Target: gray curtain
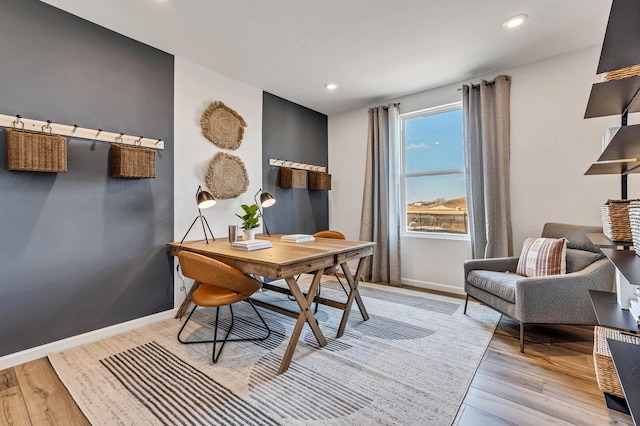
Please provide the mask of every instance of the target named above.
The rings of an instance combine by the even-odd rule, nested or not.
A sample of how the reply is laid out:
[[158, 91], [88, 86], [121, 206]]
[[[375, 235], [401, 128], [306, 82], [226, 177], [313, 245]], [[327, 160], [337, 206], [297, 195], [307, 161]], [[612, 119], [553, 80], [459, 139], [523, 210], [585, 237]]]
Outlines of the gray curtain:
[[473, 258], [489, 258], [509, 256], [513, 254], [511, 217], [510, 206], [510, 93], [511, 77], [502, 75], [491, 81], [483, 81], [478, 85], [463, 85], [463, 106], [465, 161], [465, 168], [468, 196], [469, 222]]
[[364, 281], [389, 283], [393, 285], [401, 285], [400, 256], [400, 191], [399, 168], [400, 164], [399, 127], [398, 117], [399, 113], [398, 104], [368, 109], [368, 143], [366, 161], [366, 170], [361, 221], [360, 240], [377, 242], [373, 257], [368, 259], [363, 275]]

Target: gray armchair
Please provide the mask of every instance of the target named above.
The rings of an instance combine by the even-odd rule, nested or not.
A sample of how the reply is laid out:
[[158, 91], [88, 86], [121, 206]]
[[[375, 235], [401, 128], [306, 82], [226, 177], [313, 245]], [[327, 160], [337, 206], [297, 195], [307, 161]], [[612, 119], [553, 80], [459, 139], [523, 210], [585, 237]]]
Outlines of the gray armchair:
[[553, 238], [568, 238], [566, 255], [567, 267], [567, 274], [538, 277], [524, 277], [515, 273], [519, 257], [472, 260], [465, 261], [464, 266], [466, 299], [464, 310], [465, 315], [469, 296], [483, 303], [518, 322], [520, 326], [520, 351], [524, 353], [524, 324], [563, 324], [596, 325], [597, 322], [590, 299], [588, 290], [611, 291], [614, 283], [614, 268], [610, 261], [604, 257], [599, 248], [593, 245], [586, 235], [588, 233], [602, 233], [602, 227], [572, 225], [555, 223], [546, 223], [543, 228], [542, 237]]

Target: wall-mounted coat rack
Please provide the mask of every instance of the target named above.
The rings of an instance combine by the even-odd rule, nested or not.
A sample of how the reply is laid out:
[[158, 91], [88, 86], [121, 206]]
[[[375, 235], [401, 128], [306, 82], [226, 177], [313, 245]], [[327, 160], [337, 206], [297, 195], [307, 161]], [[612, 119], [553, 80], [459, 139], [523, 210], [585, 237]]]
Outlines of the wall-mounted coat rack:
[[269, 159], [269, 165], [271, 166], [284, 167], [294, 169], [313, 171], [326, 172], [327, 168], [326, 167], [308, 164], [291, 161], [276, 159]]
[[69, 125], [54, 123], [50, 120], [42, 121], [23, 118], [19, 115], [14, 116], [4, 115], [0, 114], [0, 126], [5, 127], [10, 127], [32, 131], [49, 133], [89, 140], [95, 140], [114, 143], [121, 143], [126, 145], [139, 146], [155, 149], [164, 149], [164, 141], [160, 139], [152, 139], [141, 136], [133, 136], [122, 133], [105, 132], [101, 129], [92, 129], [79, 127], [78, 125]]

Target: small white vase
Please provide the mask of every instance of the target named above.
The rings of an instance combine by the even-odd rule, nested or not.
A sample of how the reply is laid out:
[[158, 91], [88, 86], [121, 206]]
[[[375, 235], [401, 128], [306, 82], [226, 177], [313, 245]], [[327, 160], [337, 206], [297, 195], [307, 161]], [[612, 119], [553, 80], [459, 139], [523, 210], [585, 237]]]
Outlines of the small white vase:
[[243, 229], [243, 240], [251, 240], [255, 239], [255, 229], [251, 228], [253, 229]]

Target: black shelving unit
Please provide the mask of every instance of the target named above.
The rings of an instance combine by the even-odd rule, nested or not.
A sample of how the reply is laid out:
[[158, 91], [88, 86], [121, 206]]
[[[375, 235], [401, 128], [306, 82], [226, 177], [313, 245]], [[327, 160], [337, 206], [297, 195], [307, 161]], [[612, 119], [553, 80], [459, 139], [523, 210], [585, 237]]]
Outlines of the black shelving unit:
[[607, 339], [607, 341], [613, 362], [624, 393], [628, 408], [635, 425], [638, 424], [636, 419], [640, 418], [640, 388], [637, 383], [640, 383], [640, 345], [633, 344], [615, 340]]
[[632, 102], [640, 89], [640, 76], [608, 81], [593, 84], [584, 117], [585, 119], [615, 115], [633, 112], [640, 112], [640, 105], [636, 102]]
[[585, 173], [585, 175], [608, 175], [612, 174], [621, 175], [625, 175], [635, 173], [640, 173], [640, 161], [632, 161], [628, 162], [606, 162], [596, 163], [592, 164], [589, 168]]
[[637, 322], [628, 310], [621, 309], [617, 302], [615, 293], [593, 290], [589, 290], [591, 300], [598, 323], [598, 325], [636, 333], [640, 331]]
[[[621, 175], [621, 199], [627, 199], [627, 174], [640, 172], [640, 125], [627, 126], [628, 113], [640, 112], [640, 76], [617, 80], [595, 83], [592, 87], [584, 118], [590, 118], [617, 115], [621, 115], [621, 127], [609, 142], [599, 159], [587, 171], [584, 175], [611, 174]], [[597, 72], [599, 74], [640, 64], [640, 0], [613, 0], [605, 34]], [[638, 371], [640, 352], [638, 345], [623, 345], [616, 341], [608, 341], [616, 371], [622, 383], [630, 413], [635, 425], [640, 409], [640, 375]], [[623, 310], [617, 301], [616, 293], [589, 291], [596, 316], [600, 325], [621, 329], [633, 333], [638, 333], [639, 329], [637, 321], [628, 310]], [[640, 285], [640, 257], [630, 250], [618, 250], [615, 243], [599, 236], [590, 235], [589, 239], [598, 241], [604, 253], [614, 265], [619, 273], [631, 284]]]
[[597, 161], [608, 161], [621, 159], [640, 158], [640, 125], [628, 125], [620, 128], [615, 134]]
[[[599, 159], [587, 171], [584, 175], [609, 174], [621, 174], [621, 199], [627, 199], [627, 174], [638, 172], [638, 163], [640, 159], [640, 126], [627, 126], [628, 113], [640, 112], [640, 76], [621, 79], [595, 83], [592, 87], [584, 118], [590, 118], [617, 115], [621, 115], [621, 128], [609, 144]], [[613, 0], [598, 66], [597, 73], [612, 71], [640, 64], [640, 2], [636, 0]], [[625, 165], [614, 163], [602, 163], [613, 160], [622, 163], [633, 163]]]
[[640, 11], [637, 0], [614, 0], [610, 12], [609, 19], [604, 39], [597, 74], [640, 64], [640, 51], [637, 44], [640, 39]]

